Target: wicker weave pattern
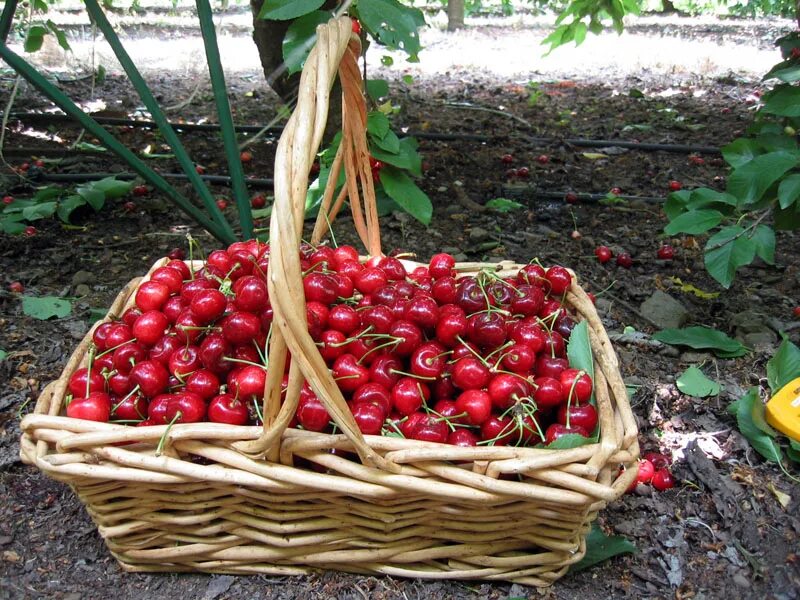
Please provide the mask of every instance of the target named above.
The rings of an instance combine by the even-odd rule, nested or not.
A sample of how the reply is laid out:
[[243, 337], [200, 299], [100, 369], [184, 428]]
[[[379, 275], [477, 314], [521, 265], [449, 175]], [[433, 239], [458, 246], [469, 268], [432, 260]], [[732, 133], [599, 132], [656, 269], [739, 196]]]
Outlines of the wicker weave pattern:
[[[355, 102], [357, 41], [350, 34], [350, 19], [339, 19], [319, 29], [319, 41], [304, 71], [300, 102], [279, 146], [276, 170], [276, 202], [271, 229], [270, 292], [277, 326], [270, 347], [270, 365], [283, 365], [289, 350], [292, 354], [288, 394], [282, 405], [280, 395], [281, 367], [269, 369], [265, 399], [265, 427], [235, 427], [210, 423], [173, 425], [161, 455], [155, 451], [168, 426], [137, 428], [61, 417], [69, 376], [86, 362], [92, 331], [79, 345], [59, 379], [44, 390], [33, 413], [22, 421], [21, 458], [57, 479], [67, 482], [78, 494], [115, 557], [126, 570], [291, 574], [324, 569], [418, 577], [505, 580], [537, 586], [548, 586], [585, 554], [584, 537], [598, 510], [623, 493], [635, 475], [635, 468], [620, 474], [620, 466], [632, 466], [639, 454], [636, 427], [613, 349], [591, 302], [574, 279], [566, 301], [588, 323], [595, 362], [595, 385], [601, 435], [597, 443], [569, 450], [504, 447], [466, 448], [361, 434], [305, 328], [305, 311], [296, 250], [303, 216], [296, 204], [305, 197], [305, 177], [319, 142], [333, 73], [339, 62], [345, 97], [343, 149], [337, 159], [366, 195], [356, 226], [369, 249], [379, 251], [370, 173], [364, 167], [363, 112]], [[287, 428], [304, 379], [313, 386], [344, 434], [330, 435]], [[131, 304], [140, 280], [134, 280], [120, 293], [107, 318], [117, 317]], [[345, 197], [328, 192], [323, 210], [334, 216]], [[490, 265], [501, 274], [517, 272], [519, 264]], [[474, 273], [488, 265], [460, 264], [462, 273]], [[351, 205], [358, 202], [358, 189], [349, 189]]]

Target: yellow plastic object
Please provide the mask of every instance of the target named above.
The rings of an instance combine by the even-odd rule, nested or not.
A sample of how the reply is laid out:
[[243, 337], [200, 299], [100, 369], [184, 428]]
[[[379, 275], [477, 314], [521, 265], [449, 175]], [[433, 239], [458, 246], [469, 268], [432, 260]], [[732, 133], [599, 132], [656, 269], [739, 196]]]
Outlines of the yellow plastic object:
[[800, 442], [800, 376], [787, 384], [776, 393], [766, 405], [766, 420], [773, 427], [796, 441]]

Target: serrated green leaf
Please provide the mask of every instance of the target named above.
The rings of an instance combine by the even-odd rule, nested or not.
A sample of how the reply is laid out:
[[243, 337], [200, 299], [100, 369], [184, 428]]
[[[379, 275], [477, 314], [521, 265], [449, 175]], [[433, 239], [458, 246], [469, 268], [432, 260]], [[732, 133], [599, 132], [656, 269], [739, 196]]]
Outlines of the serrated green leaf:
[[258, 19], [283, 20], [296, 19], [317, 10], [324, 4], [324, 0], [265, 0], [258, 15]]
[[782, 459], [782, 454], [779, 446], [771, 436], [760, 429], [753, 420], [753, 409], [757, 402], [761, 405], [761, 400], [758, 395], [758, 390], [752, 387], [743, 398], [741, 398], [737, 406], [737, 422], [740, 433], [746, 438], [753, 448], [767, 460], [776, 463], [781, 463]]
[[68, 316], [71, 312], [72, 306], [70, 302], [61, 298], [50, 296], [39, 297], [27, 296], [23, 296], [22, 303], [23, 314], [37, 319], [44, 320], [54, 317], [61, 318]]
[[583, 570], [617, 555], [636, 552], [636, 548], [630, 541], [623, 537], [619, 536], [606, 536], [596, 523], [592, 523], [592, 529], [586, 537], [586, 553], [582, 559], [570, 567], [570, 572], [575, 572]]
[[316, 29], [318, 25], [328, 22], [333, 14], [328, 11], [315, 11], [294, 20], [287, 30], [282, 43], [282, 54], [289, 74], [301, 71], [304, 64], [316, 39]]
[[709, 396], [714, 396], [720, 394], [720, 384], [710, 379], [696, 366], [690, 366], [676, 381], [678, 389], [683, 393], [690, 396], [701, 398]]
[[57, 207], [57, 202], [53, 201], [48, 202], [42, 202], [26, 207], [22, 210], [22, 214], [25, 220], [32, 221], [52, 216], [55, 212]]
[[790, 85], [778, 85], [762, 98], [763, 104], [761, 111], [767, 114], [771, 114], [786, 117], [796, 117], [800, 116], [800, 88]]
[[503, 213], [509, 212], [523, 208], [524, 208], [524, 205], [518, 202], [504, 198], [494, 198], [486, 202], [485, 206], [490, 209]]
[[37, 25], [31, 27], [26, 38], [23, 46], [26, 53], [33, 53], [39, 50], [43, 46], [44, 37], [47, 33], [47, 28]]
[[387, 81], [383, 79], [366, 79], [365, 86], [367, 94], [371, 99], [377, 102], [389, 95], [389, 86]]
[[591, 438], [573, 433], [567, 433], [556, 439], [548, 445], [545, 446], [546, 449], [557, 449], [559, 450], [577, 448], [594, 442]]
[[781, 388], [800, 375], [800, 349], [787, 338], [785, 336], [778, 350], [775, 354], [767, 363], [767, 382], [773, 394], [777, 393]]
[[797, 153], [782, 151], [778, 151], [758, 156], [746, 164], [735, 169], [729, 178], [727, 188], [729, 193], [733, 194], [739, 201], [739, 207], [758, 201], [763, 196], [765, 192], [787, 172], [798, 164], [798, 157]]
[[380, 170], [380, 181], [388, 196], [392, 198], [401, 208], [425, 225], [429, 225], [432, 215], [432, 204], [429, 197], [419, 188], [414, 183], [408, 175], [401, 170], [387, 165]]
[[744, 229], [737, 225], [724, 228], [708, 240], [704, 252], [704, 261], [708, 273], [724, 287], [729, 288], [732, 283], [737, 269], [752, 262], [756, 254], [756, 243], [743, 234]]
[[719, 211], [710, 209], [702, 209], [698, 210], [690, 210], [677, 216], [677, 217], [668, 223], [664, 230], [667, 235], [675, 235], [681, 233], [696, 235], [704, 233], [716, 226], [722, 221], [723, 215]]
[[671, 345], [687, 346], [696, 349], [707, 349], [717, 352], [733, 353], [737, 356], [741, 356], [747, 353], [747, 349], [738, 341], [730, 337], [723, 332], [704, 326], [693, 326], [688, 328], [678, 329], [665, 329], [655, 333], [653, 339]]
[[755, 244], [756, 248], [756, 255], [758, 256], [768, 264], [774, 265], [775, 261], [775, 248], [776, 242], [775, 233], [773, 229], [767, 225], [762, 224], [756, 227], [752, 234], [751, 238]]
[[60, 202], [57, 209], [57, 214], [63, 223], [69, 223], [72, 212], [76, 209], [86, 204], [86, 201], [80, 195], [71, 195]]
[[391, 49], [399, 49], [407, 53], [409, 61], [417, 62], [421, 46], [417, 29], [425, 24], [424, 14], [418, 9], [405, 6], [394, 0], [359, 0], [358, 5], [358, 15], [362, 25], [377, 41]]
[[795, 203], [800, 196], [800, 174], [793, 174], [784, 178], [780, 183], [778, 189], [778, 194], [779, 206], [784, 209]]

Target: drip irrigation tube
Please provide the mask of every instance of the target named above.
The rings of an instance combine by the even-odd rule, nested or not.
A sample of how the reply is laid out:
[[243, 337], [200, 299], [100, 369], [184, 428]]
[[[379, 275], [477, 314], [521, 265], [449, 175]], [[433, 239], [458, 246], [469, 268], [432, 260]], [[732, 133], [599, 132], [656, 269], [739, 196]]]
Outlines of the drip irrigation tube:
[[[677, 153], [720, 154], [720, 147], [702, 145], [646, 143], [620, 140], [604, 140], [581, 138], [523, 137], [526, 141], [543, 146], [548, 146], [561, 144], [578, 147], [594, 148], [617, 147], [642, 151], [659, 151]], [[507, 136], [486, 136], [477, 134], [457, 133], [444, 133], [421, 131], [408, 131], [407, 134], [421, 140], [440, 141], [464, 141], [491, 142]], [[95, 116], [94, 120], [103, 125], [158, 129], [154, 121]], [[51, 123], [70, 121], [68, 116], [55, 113], [12, 113], [11, 118], [23, 121], [39, 121]], [[174, 129], [186, 131], [220, 131], [220, 125], [212, 123], [169, 123]], [[263, 130], [265, 126], [251, 125], [235, 125], [235, 131], [243, 133], [257, 133]], [[270, 127], [266, 130], [271, 138], [277, 137], [282, 131], [282, 127]]]
[[[120, 172], [116, 173], [108, 172], [82, 173], [43, 173], [28, 178], [35, 182], [72, 183], [94, 181], [110, 177], [126, 181], [136, 179], [138, 175], [128, 172]], [[268, 188], [273, 187], [273, 179], [267, 178], [246, 178], [245, 182], [249, 187]], [[231, 180], [230, 176], [216, 175], [200, 175], [202, 179], [213, 184], [229, 184]], [[164, 179], [187, 180], [187, 176], [182, 173], [159, 173]]]

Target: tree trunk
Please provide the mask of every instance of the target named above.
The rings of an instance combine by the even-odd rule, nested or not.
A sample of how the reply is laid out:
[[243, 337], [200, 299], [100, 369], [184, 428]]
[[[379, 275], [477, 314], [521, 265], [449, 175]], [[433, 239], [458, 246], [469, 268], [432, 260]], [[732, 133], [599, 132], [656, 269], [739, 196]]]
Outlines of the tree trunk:
[[464, 28], [464, 14], [465, 16], [464, 0], [448, 0], [447, 5], [448, 25], [447, 29], [452, 32]]
[[[284, 103], [293, 108], [296, 98], [300, 80], [300, 73], [287, 75], [283, 62], [282, 43], [289, 26], [293, 21], [289, 20], [285, 21], [266, 20], [257, 18], [264, 0], [250, 0], [254, 28], [253, 36], [267, 84], [271, 87]], [[332, 137], [341, 127], [341, 89], [337, 81], [331, 93], [330, 108], [326, 129], [325, 140], [329, 142]], [[334, 0], [326, 0], [321, 10], [332, 10], [338, 3]]]

